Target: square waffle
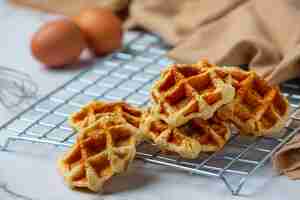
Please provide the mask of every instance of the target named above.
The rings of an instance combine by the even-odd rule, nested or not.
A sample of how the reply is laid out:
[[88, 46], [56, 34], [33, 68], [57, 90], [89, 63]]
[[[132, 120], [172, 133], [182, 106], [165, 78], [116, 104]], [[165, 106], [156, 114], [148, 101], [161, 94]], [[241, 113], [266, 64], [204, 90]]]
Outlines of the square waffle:
[[164, 121], [155, 117], [149, 110], [143, 114], [140, 128], [145, 137], [155, 144], [160, 148], [167, 151], [178, 153], [181, 157], [191, 159], [198, 157], [200, 152], [213, 152], [218, 150], [222, 148], [226, 142], [230, 137], [230, 131], [228, 127], [224, 122], [220, 120], [215, 116], [207, 120], [204, 120], [200, 118], [194, 118], [189, 121], [185, 124], [179, 127], [174, 127], [170, 126]]
[[132, 106], [126, 103], [121, 101], [117, 102], [92, 101], [83, 107], [77, 112], [71, 115], [69, 119], [69, 123], [74, 129], [79, 130], [85, 128], [92, 124], [104, 113], [117, 113], [121, 114], [126, 121], [132, 125], [136, 127], [139, 127], [139, 123], [142, 111], [138, 108]]
[[230, 76], [232, 80], [232, 84], [236, 90], [236, 94], [234, 100], [218, 110], [218, 116], [224, 120], [227, 120], [231, 122], [243, 133], [253, 134], [257, 136], [266, 135], [278, 132], [284, 125], [288, 117], [289, 109], [289, 105], [287, 100], [280, 92], [279, 87], [269, 85], [266, 81], [259, 77], [255, 72], [251, 71], [248, 72], [236, 67], [227, 67], [221, 68], [219, 67], [216, 71], [224, 80], [228, 76]]
[[137, 128], [127, 123], [125, 119], [118, 113], [107, 113], [101, 115], [97, 121], [92, 125], [85, 129], [82, 129], [79, 134], [76, 142], [72, 147], [58, 162], [58, 167], [61, 174], [63, 175], [66, 182], [71, 188], [77, 187], [82, 188], [87, 188], [95, 192], [102, 191], [105, 183], [115, 175], [124, 172], [135, 157], [137, 136], [139, 132]]
[[205, 120], [210, 118], [214, 115], [215, 111], [223, 105], [232, 101], [235, 95], [235, 90], [231, 83], [229, 75], [226, 80], [221, 79], [215, 71], [216, 67], [210, 64], [206, 61], [202, 61], [196, 64], [176, 64], [172, 65], [162, 72], [160, 78], [154, 85], [151, 91], [151, 95], [152, 97], [154, 114], [158, 116], [168, 124], [168, 125], [176, 127], [183, 125], [193, 118], [200, 118]]

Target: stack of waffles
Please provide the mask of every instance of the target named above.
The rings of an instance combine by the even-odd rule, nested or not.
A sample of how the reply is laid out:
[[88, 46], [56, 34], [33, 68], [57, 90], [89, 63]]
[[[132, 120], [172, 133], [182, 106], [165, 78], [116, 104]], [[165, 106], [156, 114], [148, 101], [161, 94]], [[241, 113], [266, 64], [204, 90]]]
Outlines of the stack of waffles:
[[58, 162], [59, 170], [70, 187], [83, 187], [95, 191], [101, 191], [105, 183], [115, 175], [125, 171], [135, 156], [137, 145], [143, 140], [148, 140], [153, 143], [166, 153], [174, 153], [188, 159], [196, 159], [201, 152], [214, 152], [220, 150], [230, 138], [230, 127], [235, 126], [241, 134], [251, 134], [255, 136], [262, 136], [278, 132], [282, 127], [288, 116], [288, 103], [286, 99], [280, 92], [278, 87], [270, 85], [254, 72], [246, 71], [236, 67], [221, 67], [211, 64], [204, 59], [196, 64], [174, 64], [166, 68], [151, 89], [152, 104], [148, 108], [142, 109], [134, 107], [124, 102], [104, 102], [94, 101], [89, 103], [79, 111], [71, 115], [69, 123], [78, 133], [77, 141], [73, 146]]
[[174, 152], [185, 158], [194, 159], [202, 152], [209, 152], [216, 151], [223, 147], [230, 137], [230, 131], [229, 126], [234, 125], [242, 134], [251, 134], [258, 136], [275, 133], [281, 129], [288, 115], [288, 103], [285, 97], [281, 95], [279, 90], [276, 86], [271, 86], [254, 72], [248, 72], [236, 67], [221, 67], [208, 63], [205, 59], [195, 64], [176, 64], [169, 66], [166, 70], [161, 73], [161, 77], [154, 85], [151, 92], [152, 102], [152, 106], [142, 115], [141, 129], [146, 138], [157, 144], [160, 148], [169, 152]]
[[137, 143], [141, 140], [139, 127], [140, 117], [142, 113], [140, 109], [131, 106], [123, 102], [103, 103], [105, 102], [92, 102], [85, 106], [78, 112], [74, 113], [70, 118], [69, 122], [72, 127], [78, 131], [77, 140], [70, 150], [58, 160], [58, 167], [66, 182], [71, 188], [87, 188], [93, 191], [98, 192], [103, 190], [103, 185], [115, 175], [125, 172], [135, 156]]

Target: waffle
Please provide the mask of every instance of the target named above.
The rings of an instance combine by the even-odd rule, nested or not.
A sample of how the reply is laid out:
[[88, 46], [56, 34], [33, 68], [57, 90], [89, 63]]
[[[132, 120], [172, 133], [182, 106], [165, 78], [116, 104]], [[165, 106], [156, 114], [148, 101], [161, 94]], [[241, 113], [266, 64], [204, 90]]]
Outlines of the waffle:
[[139, 127], [139, 123], [141, 115], [141, 110], [130, 105], [124, 102], [110, 102], [96, 101], [92, 101], [81, 109], [80, 111], [75, 113], [70, 116], [69, 120], [69, 124], [74, 128], [78, 130], [85, 128], [92, 124], [104, 113], [120, 113], [127, 121], [127, 122], [136, 127]]
[[125, 119], [118, 113], [107, 113], [101, 115], [95, 123], [87, 128], [80, 131], [79, 135], [76, 142], [72, 147], [58, 162], [58, 167], [61, 174], [63, 175], [66, 182], [71, 188], [87, 188], [94, 192], [102, 191], [104, 183], [110, 179], [115, 175], [124, 172], [135, 156], [136, 150], [136, 137], [138, 129], [135, 127], [127, 123]]
[[200, 118], [205, 120], [210, 118], [214, 115], [215, 111], [223, 105], [232, 101], [235, 95], [235, 90], [231, 83], [229, 75], [226, 80], [221, 79], [215, 72], [216, 68], [206, 61], [202, 61], [196, 64], [176, 64], [172, 65], [163, 72], [162, 71], [160, 79], [156, 82], [151, 90], [151, 94], [153, 102], [154, 114], [158, 116], [168, 124], [173, 127], [177, 127], [182, 125], [194, 118]]
[[150, 110], [144, 113], [141, 122], [141, 129], [145, 137], [157, 145], [161, 149], [168, 152], [174, 152], [180, 155], [181, 157], [191, 159], [197, 158], [201, 152], [213, 152], [218, 150], [223, 147], [226, 142], [230, 137], [230, 131], [226, 124], [215, 116], [207, 120], [204, 120], [200, 118], [196, 118], [192, 119], [181, 127], [171, 127], [164, 121], [155, 117]]
[[228, 120], [234, 124], [242, 133], [253, 134], [257, 136], [266, 135], [280, 131], [288, 117], [289, 108], [287, 99], [281, 94], [279, 88], [276, 86], [270, 86], [266, 81], [261, 78], [253, 71], [245, 71], [236, 67], [217, 68], [217, 74], [224, 79], [229, 75], [232, 79], [232, 83], [236, 90], [236, 95], [233, 101], [218, 110], [218, 116], [223, 120]]

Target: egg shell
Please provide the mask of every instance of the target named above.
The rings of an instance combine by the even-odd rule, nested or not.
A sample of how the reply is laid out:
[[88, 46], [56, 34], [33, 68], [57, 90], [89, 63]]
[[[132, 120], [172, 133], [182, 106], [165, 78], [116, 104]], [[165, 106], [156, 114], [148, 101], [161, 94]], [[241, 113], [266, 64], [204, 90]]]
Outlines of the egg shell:
[[31, 42], [31, 51], [33, 56], [42, 63], [50, 67], [58, 68], [65, 65], [71, 64], [77, 61], [82, 51], [86, 46], [84, 38], [79, 28], [75, 23], [70, 20], [66, 19], [59, 19], [52, 21], [45, 24], [33, 35]]
[[79, 15], [74, 17], [74, 21], [80, 28], [84, 35], [86, 40], [89, 47], [96, 55], [101, 56], [112, 52], [122, 47], [122, 23], [120, 19], [108, 8], [103, 8], [98, 7], [94, 8], [87, 8], [81, 11]]

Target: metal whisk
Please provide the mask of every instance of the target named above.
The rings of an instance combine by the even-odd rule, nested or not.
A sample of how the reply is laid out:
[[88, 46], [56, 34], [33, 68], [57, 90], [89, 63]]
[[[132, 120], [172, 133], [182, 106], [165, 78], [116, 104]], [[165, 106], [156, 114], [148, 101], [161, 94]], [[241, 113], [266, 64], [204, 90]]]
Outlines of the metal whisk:
[[37, 92], [38, 88], [36, 84], [28, 74], [12, 69], [6, 67], [0, 66], [0, 102], [3, 106], [7, 108], [11, 108], [17, 106], [18, 106], [27, 100], [35, 97]]

